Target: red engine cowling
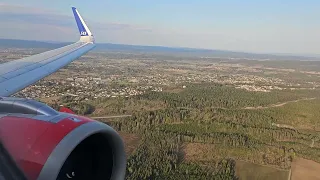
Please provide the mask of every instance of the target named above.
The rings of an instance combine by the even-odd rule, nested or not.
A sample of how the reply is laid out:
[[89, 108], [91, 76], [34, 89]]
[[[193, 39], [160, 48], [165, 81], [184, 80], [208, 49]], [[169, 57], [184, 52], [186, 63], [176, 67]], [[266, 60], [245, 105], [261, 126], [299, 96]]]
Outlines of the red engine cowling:
[[44, 104], [28, 100], [29, 104], [23, 103], [16, 101], [10, 104], [11, 108], [21, 109], [25, 112], [30, 109], [29, 114], [23, 113], [5, 113], [1, 111], [10, 111], [2, 104], [7, 104], [0, 100], [0, 139], [18, 165], [30, 180], [37, 179], [41, 180], [66, 179], [77, 179], [81, 176], [81, 179], [124, 179], [125, 175], [126, 159], [122, 140], [116, 131], [107, 125], [87, 118], [66, 113], [60, 113], [55, 111], [47, 106], [38, 106]]

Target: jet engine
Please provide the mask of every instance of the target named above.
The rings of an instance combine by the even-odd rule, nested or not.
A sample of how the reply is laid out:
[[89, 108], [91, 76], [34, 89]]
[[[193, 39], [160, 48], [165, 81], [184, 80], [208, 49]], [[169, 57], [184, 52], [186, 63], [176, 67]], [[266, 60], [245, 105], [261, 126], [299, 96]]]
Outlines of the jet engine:
[[16, 98], [0, 98], [0, 140], [12, 157], [18, 166], [24, 173], [27, 179], [49, 180], [78, 179], [124, 179], [125, 175], [126, 161], [123, 142], [118, 133], [106, 124], [83, 117], [68, 113], [58, 112], [44, 104], [33, 100]]

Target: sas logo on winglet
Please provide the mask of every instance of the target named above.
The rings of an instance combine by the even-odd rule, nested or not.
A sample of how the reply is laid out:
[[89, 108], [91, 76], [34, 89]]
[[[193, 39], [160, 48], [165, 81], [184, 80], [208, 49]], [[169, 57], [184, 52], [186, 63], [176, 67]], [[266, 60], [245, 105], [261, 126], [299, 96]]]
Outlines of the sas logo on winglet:
[[77, 118], [73, 117], [69, 117], [69, 119], [75, 122], [80, 122], [82, 121]]
[[87, 34], [87, 32], [83, 31], [81, 31], [80, 35], [82, 36], [86, 36]]

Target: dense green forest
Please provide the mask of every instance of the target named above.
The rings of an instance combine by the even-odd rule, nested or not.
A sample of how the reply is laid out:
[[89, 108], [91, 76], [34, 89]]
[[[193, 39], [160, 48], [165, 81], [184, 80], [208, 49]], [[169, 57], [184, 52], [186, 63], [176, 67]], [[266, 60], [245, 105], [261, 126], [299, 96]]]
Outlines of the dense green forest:
[[[137, 148], [128, 158], [127, 171], [127, 179], [237, 179], [235, 172], [235, 165], [237, 160], [245, 161], [285, 169], [290, 168], [292, 160], [298, 156], [320, 162], [320, 123], [317, 118], [320, 114], [320, 90], [289, 90], [266, 92], [250, 92], [223, 85], [213, 84], [189, 84], [186, 89], [178, 93], [168, 92], [150, 92], [137, 96], [99, 99], [75, 102], [71, 97], [62, 97], [59, 103], [72, 108], [79, 114], [104, 115], [131, 114], [131, 117], [107, 122], [118, 131], [139, 134], [142, 138]], [[206, 144], [207, 151], [200, 153], [197, 160], [186, 160], [186, 145], [195, 143]]]

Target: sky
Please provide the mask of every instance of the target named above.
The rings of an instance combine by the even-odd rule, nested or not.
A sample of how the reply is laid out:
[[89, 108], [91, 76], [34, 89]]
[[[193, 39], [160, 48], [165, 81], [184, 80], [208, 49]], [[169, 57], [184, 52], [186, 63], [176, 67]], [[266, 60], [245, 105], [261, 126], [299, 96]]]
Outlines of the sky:
[[76, 41], [79, 37], [77, 28], [72, 15], [71, 7], [76, 6], [95, 36], [96, 41], [102, 43], [110, 43], [144, 45], [155, 45], [159, 46], [199, 48], [264, 53], [320, 54], [320, 0], [205, 0], [161, 0], [156, 1], [144, 0], [96, 0], [92, 1], [66, 0], [45, 1], [41, 0], [0, 0], [0, 38], [20, 39], [50, 41]]

